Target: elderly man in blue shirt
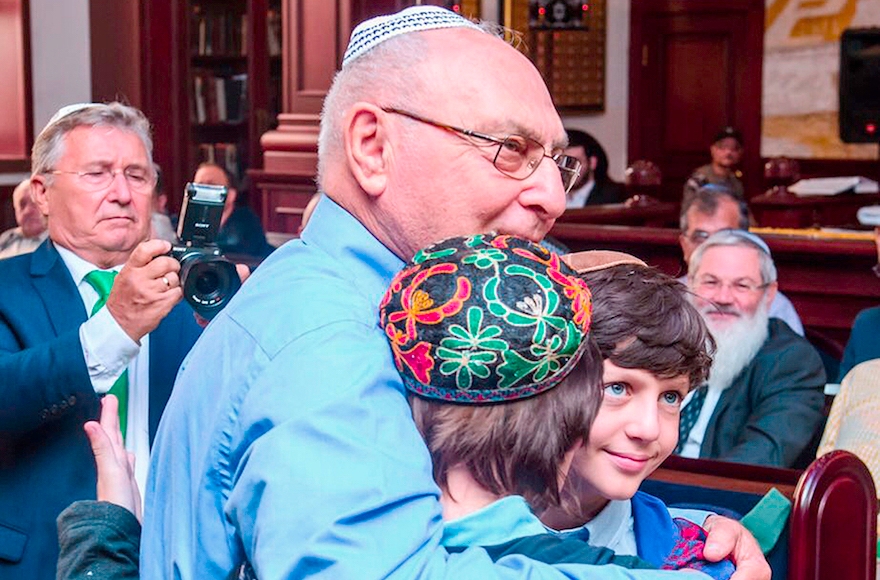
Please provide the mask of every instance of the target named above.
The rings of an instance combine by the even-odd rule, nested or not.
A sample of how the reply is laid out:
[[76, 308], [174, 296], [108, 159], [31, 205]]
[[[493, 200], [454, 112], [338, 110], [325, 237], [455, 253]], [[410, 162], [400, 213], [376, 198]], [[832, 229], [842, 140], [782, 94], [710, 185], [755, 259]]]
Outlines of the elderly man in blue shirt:
[[[540, 74], [522, 54], [478, 25], [441, 8], [422, 6], [365, 22], [356, 29], [324, 105], [319, 142], [318, 185], [324, 194], [302, 236], [272, 254], [207, 330], [182, 369], [156, 443], [146, 495], [141, 578], [224, 578], [240, 561], [249, 560], [261, 580], [318, 576], [336, 578], [662, 578], [673, 572], [624, 570], [613, 566], [547, 565], [510, 555], [494, 563], [479, 547], [449, 555], [441, 545], [441, 510], [428, 452], [416, 429], [378, 317], [378, 305], [393, 276], [419, 248], [450, 236], [495, 231], [541, 240], [564, 209], [566, 190], [577, 177], [577, 164], [561, 154], [566, 144], [565, 132]], [[770, 577], [753, 539], [732, 521], [709, 519], [719, 558], [731, 550], [741, 566], [737, 580]], [[431, 306], [414, 303], [412, 316]]]

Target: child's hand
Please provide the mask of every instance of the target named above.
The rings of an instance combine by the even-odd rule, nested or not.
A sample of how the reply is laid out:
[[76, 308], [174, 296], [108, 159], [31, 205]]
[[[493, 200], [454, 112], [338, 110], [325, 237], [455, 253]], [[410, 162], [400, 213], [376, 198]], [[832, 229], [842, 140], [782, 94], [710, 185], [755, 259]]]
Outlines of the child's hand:
[[97, 469], [97, 500], [116, 504], [129, 510], [141, 521], [141, 498], [134, 475], [134, 456], [125, 450], [123, 439], [119, 426], [118, 413], [118, 399], [113, 395], [107, 395], [102, 399], [100, 421], [90, 421], [83, 425], [95, 457]]

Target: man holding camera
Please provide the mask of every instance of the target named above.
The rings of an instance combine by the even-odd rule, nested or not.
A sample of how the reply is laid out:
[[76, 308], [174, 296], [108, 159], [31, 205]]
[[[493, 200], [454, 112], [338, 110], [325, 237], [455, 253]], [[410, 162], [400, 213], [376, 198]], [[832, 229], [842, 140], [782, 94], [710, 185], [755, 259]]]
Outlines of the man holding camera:
[[0, 578], [54, 578], [57, 553], [56, 517], [72, 500], [95, 498], [95, 466], [82, 424], [99, 416], [99, 398], [109, 392], [120, 398], [120, 417], [127, 449], [137, 457], [137, 476], [143, 486], [150, 446], [180, 363], [200, 333], [191, 309], [181, 303], [177, 261], [166, 255], [172, 246], [164, 240], [149, 240], [152, 193], [156, 177], [148, 121], [139, 110], [117, 103], [74, 105], [62, 108], [37, 137], [32, 154], [32, 194], [42, 213], [49, 218], [49, 238], [34, 253], [0, 261], [4, 290], [0, 295], [0, 380], [5, 398], [0, 410], [0, 565]]

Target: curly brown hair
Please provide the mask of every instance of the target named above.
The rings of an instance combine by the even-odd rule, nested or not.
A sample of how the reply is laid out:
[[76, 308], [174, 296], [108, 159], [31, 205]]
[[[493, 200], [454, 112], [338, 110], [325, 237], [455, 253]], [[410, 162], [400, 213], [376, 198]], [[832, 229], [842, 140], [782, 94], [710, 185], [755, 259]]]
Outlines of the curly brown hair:
[[687, 374], [692, 389], [704, 383], [711, 365], [715, 344], [700, 314], [689, 301], [685, 286], [673, 278], [653, 268], [636, 264], [623, 264], [579, 274], [588, 284], [593, 294], [593, 311], [591, 334], [599, 348], [603, 359], [609, 359], [619, 367], [645, 370], [660, 378], [672, 378]]

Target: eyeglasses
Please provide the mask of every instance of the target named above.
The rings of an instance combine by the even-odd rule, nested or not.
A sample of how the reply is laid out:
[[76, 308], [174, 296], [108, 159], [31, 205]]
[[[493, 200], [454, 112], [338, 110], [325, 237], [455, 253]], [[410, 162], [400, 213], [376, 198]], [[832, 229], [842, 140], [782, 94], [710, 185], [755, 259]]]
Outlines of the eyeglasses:
[[383, 111], [404, 116], [413, 120], [433, 126], [468, 138], [482, 140], [499, 146], [493, 158], [493, 165], [503, 174], [518, 180], [525, 180], [533, 174], [545, 157], [550, 158], [559, 168], [566, 195], [580, 176], [581, 164], [576, 158], [559, 153], [548, 155], [543, 145], [534, 139], [520, 135], [514, 134], [501, 138], [433, 121], [403, 110], [383, 106]]
[[139, 193], [151, 193], [156, 183], [156, 173], [147, 169], [136, 166], [131, 166], [123, 169], [115, 169], [106, 168], [89, 171], [71, 171], [53, 170], [47, 172], [54, 175], [68, 174], [77, 176], [85, 188], [91, 191], [99, 191], [109, 187], [118, 173], [123, 175], [130, 190]]
[[696, 230], [689, 234], [685, 233], [684, 236], [686, 238], [695, 245], [701, 245], [704, 241], [710, 237], [711, 233], [703, 230]]
[[699, 293], [705, 292], [712, 293], [719, 291], [727, 286], [732, 294], [736, 296], [746, 296], [758, 290], [762, 290], [768, 287], [770, 284], [757, 284], [747, 279], [739, 279], [728, 283], [712, 276], [703, 276], [695, 280], [695, 290]]

